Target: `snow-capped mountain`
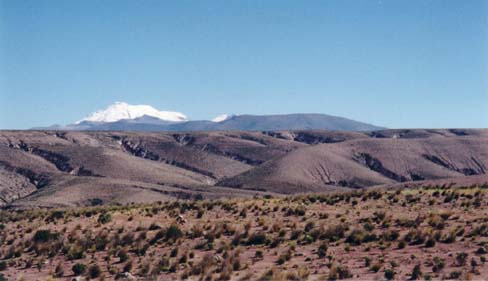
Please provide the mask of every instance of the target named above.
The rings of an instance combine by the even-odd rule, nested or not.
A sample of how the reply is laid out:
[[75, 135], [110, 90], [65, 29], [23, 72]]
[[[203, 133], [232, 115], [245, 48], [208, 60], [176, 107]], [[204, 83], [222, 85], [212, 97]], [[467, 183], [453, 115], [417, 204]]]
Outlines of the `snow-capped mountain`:
[[384, 128], [340, 117], [323, 114], [295, 114], [273, 115], [233, 115], [223, 114], [211, 120], [194, 120], [190, 121], [184, 114], [178, 112], [160, 111], [149, 105], [131, 105], [124, 102], [116, 102], [105, 109], [90, 114], [76, 123], [63, 126], [58, 125], [36, 129], [63, 130], [90, 130], [94, 131], [98, 130], [109, 131], [236, 131], [302, 130], [306, 129], [329, 130], [358, 131], [369, 131], [378, 130]]
[[131, 119], [135, 119], [140, 118], [144, 116], [148, 116], [160, 119], [160, 120], [172, 122], [177, 122], [188, 121], [187, 117], [183, 114], [178, 112], [160, 111], [151, 106], [147, 105], [131, 105], [124, 102], [117, 102], [107, 107], [105, 110], [96, 111], [91, 114], [75, 123], [75, 124], [79, 124], [85, 121], [90, 122], [114, 122], [122, 120]]

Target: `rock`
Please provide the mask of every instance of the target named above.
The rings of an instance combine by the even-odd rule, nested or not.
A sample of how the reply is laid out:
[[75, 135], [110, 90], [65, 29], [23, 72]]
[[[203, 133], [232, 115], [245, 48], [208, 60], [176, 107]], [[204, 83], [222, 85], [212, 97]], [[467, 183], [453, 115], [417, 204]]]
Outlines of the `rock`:
[[212, 261], [215, 263], [220, 263], [224, 260], [223, 259], [220, 255], [216, 254], [214, 255], [212, 255]]
[[178, 217], [176, 219], [177, 223], [181, 224], [185, 224], [186, 222], [186, 221], [183, 217], [182, 215], [178, 215]]
[[116, 280], [127, 281], [135, 281], [138, 279], [132, 275], [132, 274], [128, 272], [123, 272], [125, 273], [120, 274], [115, 278]]

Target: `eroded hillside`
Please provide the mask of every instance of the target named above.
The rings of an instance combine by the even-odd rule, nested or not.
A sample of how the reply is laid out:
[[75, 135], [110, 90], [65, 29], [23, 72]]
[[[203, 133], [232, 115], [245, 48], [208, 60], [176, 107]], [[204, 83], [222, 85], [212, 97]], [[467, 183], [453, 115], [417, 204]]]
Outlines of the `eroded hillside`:
[[355, 189], [376, 186], [398, 186], [404, 184], [428, 182], [434, 186], [438, 180], [444, 184], [471, 181], [482, 183], [487, 181], [486, 174], [488, 163], [488, 130], [453, 129], [449, 130], [391, 130], [368, 132], [302, 131], [150, 133], [113, 132], [0, 131], [0, 204], [19, 207], [28, 206], [45, 206], [88, 205], [106, 203], [136, 203], [172, 200], [176, 198], [211, 198], [243, 196], [247, 197], [267, 193], [287, 194], [312, 191], [325, 191]]

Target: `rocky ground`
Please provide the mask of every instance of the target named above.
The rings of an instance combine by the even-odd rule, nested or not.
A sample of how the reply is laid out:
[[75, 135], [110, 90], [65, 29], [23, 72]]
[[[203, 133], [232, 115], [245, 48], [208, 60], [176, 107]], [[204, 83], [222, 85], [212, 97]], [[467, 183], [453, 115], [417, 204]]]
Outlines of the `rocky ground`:
[[315, 194], [280, 197], [214, 200], [192, 200], [130, 205], [59, 209], [3, 210], [0, 214], [0, 280], [36, 280], [84, 278], [99, 280], [175, 280], [179, 279], [200, 280], [292, 280], [359, 279], [365, 280], [392, 279], [447, 279], [480, 280], [488, 276], [486, 260], [488, 249], [488, 187], [484, 185], [461, 188], [442, 186], [383, 191], [379, 190], [358, 191], [319, 195]]

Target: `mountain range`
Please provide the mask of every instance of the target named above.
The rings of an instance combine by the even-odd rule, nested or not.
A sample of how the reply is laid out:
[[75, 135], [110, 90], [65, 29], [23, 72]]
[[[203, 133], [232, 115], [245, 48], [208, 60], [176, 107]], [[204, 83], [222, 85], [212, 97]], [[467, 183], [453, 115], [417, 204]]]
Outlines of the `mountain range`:
[[182, 112], [160, 111], [148, 105], [130, 105], [126, 103], [116, 103], [103, 110], [95, 112], [72, 124], [27, 131], [0, 131], [0, 205], [16, 208], [62, 206], [164, 201], [176, 199], [238, 197], [291, 194], [307, 192], [324, 192], [370, 188], [395, 188], [416, 186], [467, 185], [488, 185], [488, 129], [388, 129], [339, 117], [321, 114], [255, 115], [222, 115], [210, 120], [191, 121]]
[[330, 130], [353, 131], [370, 131], [384, 129], [383, 127], [373, 125], [345, 118], [323, 114], [295, 114], [273, 115], [231, 115], [223, 114], [211, 120], [190, 120], [183, 114], [178, 112], [164, 111], [160, 111], [148, 105], [132, 105], [122, 102], [117, 102], [104, 110], [98, 111], [91, 114], [75, 123], [64, 126], [57, 125], [45, 128], [34, 128], [38, 129], [61, 130], [90, 131], [252, 131], [275, 130], [300, 130], [315, 129]]

